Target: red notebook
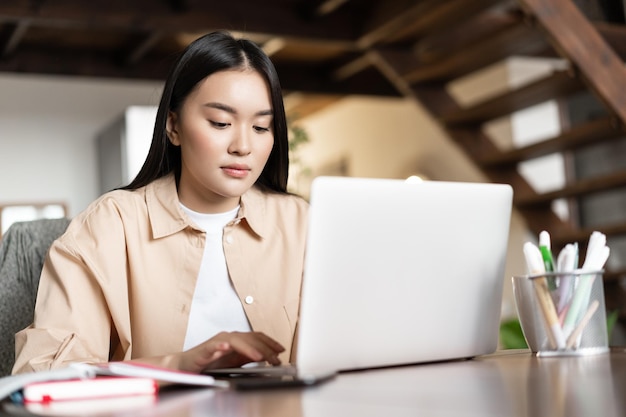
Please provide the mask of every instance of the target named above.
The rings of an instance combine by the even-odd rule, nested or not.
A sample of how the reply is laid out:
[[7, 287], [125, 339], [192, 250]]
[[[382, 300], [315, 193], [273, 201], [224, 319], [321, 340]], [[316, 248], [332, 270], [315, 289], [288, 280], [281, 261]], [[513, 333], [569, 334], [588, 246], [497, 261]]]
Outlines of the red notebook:
[[48, 403], [60, 401], [69, 401], [124, 397], [133, 396], [155, 396], [158, 392], [158, 384], [154, 379], [141, 377], [99, 377], [91, 379], [80, 379], [62, 380], [32, 383], [25, 386], [22, 392], [24, 403]]

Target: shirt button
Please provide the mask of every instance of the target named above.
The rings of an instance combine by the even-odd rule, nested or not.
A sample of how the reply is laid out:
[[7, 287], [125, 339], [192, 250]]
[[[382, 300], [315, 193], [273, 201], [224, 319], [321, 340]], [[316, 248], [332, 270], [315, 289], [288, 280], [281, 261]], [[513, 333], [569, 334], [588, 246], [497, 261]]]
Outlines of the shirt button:
[[255, 301], [254, 300], [253, 296], [249, 296], [251, 295], [245, 297], [245, 303], [247, 304], [251, 304]]
[[234, 241], [233, 240], [232, 236], [228, 235], [225, 239], [226, 243], [230, 244]]

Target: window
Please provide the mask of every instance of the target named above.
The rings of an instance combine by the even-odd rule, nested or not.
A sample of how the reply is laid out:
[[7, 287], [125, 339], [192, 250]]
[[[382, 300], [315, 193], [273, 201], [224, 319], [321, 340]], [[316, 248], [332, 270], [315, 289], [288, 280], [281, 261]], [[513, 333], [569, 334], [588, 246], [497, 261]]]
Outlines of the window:
[[40, 203], [22, 203], [0, 204], [0, 239], [13, 222], [28, 221], [45, 218], [59, 218], [66, 217], [68, 211], [65, 203], [55, 202], [44, 202]]

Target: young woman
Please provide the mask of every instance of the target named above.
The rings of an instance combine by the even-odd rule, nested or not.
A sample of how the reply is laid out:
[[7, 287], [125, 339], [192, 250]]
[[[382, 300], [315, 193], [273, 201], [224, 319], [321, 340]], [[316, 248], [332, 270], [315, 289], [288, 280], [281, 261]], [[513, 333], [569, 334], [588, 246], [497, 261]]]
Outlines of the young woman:
[[198, 39], [186, 48], [169, 73], [159, 106], [150, 150], [142, 169], [130, 185], [103, 195], [72, 221], [65, 234], [52, 245], [41, 275], [33, 324], [17, 334], [14, 373], [60, 368], [71, 362], [98, 362], [130, 360], [193, 372], [218, 367], [238, 366], [255, 360], [276, 364], [290, 359], [298, 312], [307, 220], [307, 202], [286, 192], [288, 173], [288, 149], [287, 128], [280, 86], [273, 64], [261, 49], [248, 40], [236, 40], [226, 33], [216, 32]]

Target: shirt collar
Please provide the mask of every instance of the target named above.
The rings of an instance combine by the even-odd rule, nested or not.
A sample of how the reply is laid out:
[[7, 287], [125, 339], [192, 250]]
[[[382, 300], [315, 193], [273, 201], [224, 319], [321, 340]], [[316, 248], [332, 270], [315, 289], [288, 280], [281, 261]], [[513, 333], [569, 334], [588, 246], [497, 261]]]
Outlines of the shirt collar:
[[[175, 177], [172, 173], [153, 181], [146, 186], [146, 202], [153, 235], [155, 239], [170, 235], [189, 227], [199, 229], [181, 209], [176, 186]], [[266, 211], [266, 202], [265, 193], [254, 186], [241, 197], [241, 207], [236, 220], [240, 221], [245, 220], [251, 231], [260, 237], [266, 236], [268, 225], [264, 220]]]
[[156, 239], [173, 234], [187, 227], [196, 228], [180, 207], [174, 174], [172, 173], [153, 181], [146, 186], [146, 201], [153, 237]]
[[268, 227], [270, 226], [266, 220], [267, 218], [266, 213], [267, 205], [266, 194], [256, 187], [253, 187], [241, 196], [241, 208], [237, 217], [240, 219], [245, 220], [252, 232], [262, 238], [267, 235]]

